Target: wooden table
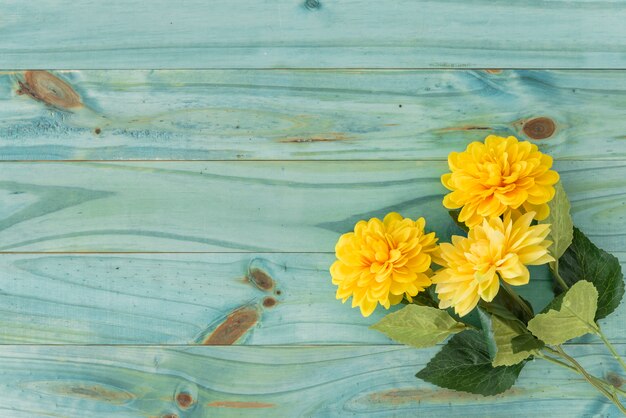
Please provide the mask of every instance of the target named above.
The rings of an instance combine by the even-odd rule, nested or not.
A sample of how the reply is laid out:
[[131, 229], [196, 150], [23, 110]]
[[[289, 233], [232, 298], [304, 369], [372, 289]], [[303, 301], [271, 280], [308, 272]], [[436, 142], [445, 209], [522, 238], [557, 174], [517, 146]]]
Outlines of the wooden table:
[[[396, 345], [368, 327], [386, 314], [380, 309], [368, 319], [336, 300], [328, 271], [336, 239], [357, 221], [396, 210], [409, 217], [427, 216], [429, 227], [445, 238], [455, 230], [441, 204], [446, 155], [494, 132], [532, 141], [553, 157], [572, 202], [574, 222], [598, 245], [626, 260], [626, 4], [621, 0], [553, 0], [518, 2], [491, 0], [399, 0], [379, 2], [360, 0], [229, 0], [136, 1], [0, 0], [0, 411], [1, 417], [336, 417], [440, 416], [547, 417], [618, 416], [618, 411], [577, 376], [548, 365], [528, 364], [513, 390], [495, 397], [474, 396], [440, 389], [413, 377], [438, 348], [420, 351]], [[624, 379], [602, 345], [589, 336], [566, 346], [593, 372], [621, 385]], [[546, 268], [535, 268], [532, 287], [520, 289], [538, 308], [550, 301], [551, 280]], [[620, 352], [626, 353], [625, 304], [602, 325]]]

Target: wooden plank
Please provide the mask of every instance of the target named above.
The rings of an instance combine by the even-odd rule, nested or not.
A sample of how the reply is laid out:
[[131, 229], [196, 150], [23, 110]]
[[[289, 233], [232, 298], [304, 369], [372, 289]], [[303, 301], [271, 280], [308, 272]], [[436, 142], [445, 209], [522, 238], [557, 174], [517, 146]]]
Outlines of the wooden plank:
[[123, 68], [280, 68], [384, 67], [423, 68], [427, 67], [522, 68], [626, 68], [625, 29], [626, 11], [621, 2], [612, 0], [587, 1], [573, 0], [510, 2], [483, 0], [416, 1], [398, 0], [392, 4], [362, 0], [331, 1], [321, 0], [290, 0], [251, 2], [244, 0], [214, 0], [209, 7], [202, 0], [185, 0], [174, 3], [166, 0], [153, 0], [148, 8], [141, 2], [89, 0], [78, 5], [70, 0], [29, 2], [5, 0], [3, 18], [0, 22], [0, 68]]
[[[383, 162], [363, 161], [341, 162], [139, 162], [117, 163], [2, 163], [0, 171], [0, 252], [186, 252], [190, 251], [221, 252], [332, 252], [339, 234], [351, 230], [356, 220], [384, 215], [394, 209], [410, 217], [427, 216], [427, 226], [444, 237], [455, 229], [440, 202], [445, 191], [438, 178], [447, 170], [444, 162], [430, 161], [417, 162], [407, 161]], [[622, 161], [561, 161], [557, 165], [573, 204], [574, 220], [589, 236], [609, 251], [624, 251], [625, 233], [623, 219], [626, 208], [626, 167]]]
[[[0, 273], [2, 280], [0, 295], [0, 344], [232, 344], [261, 345], [392, 344], [384, 335], [367, 328], [389, 312], [381, 308], [368, 318], [361, 317], [359, 310], [335, 300], [335, 288], [331, 283], [328, 268], [335, 257], [331, 254], [150, 254], [86, 255], [2, 254], [0, 258]], [[517, 289], [539, 312], [552, 298], [552, 280], [545, 266], [532, 268], [532, 284]], [[626, 319], [626, 304], [622, 304], [618, 311], [602, 322], [603, 330], [614, 343], [626, 343], [622, 325]], [[599, 343], [598, 338], [589, 337], [576, 340], [580, 343]], [[626, 253], [617, 253], [626, 272]], [[248, 317], [253, 321], [236, 321]], [[228, 324], [230, 333], [223, 332]]]
[[40, 72], [8, 72], [0, 75], [0, 160], [157, 160], [162, 159], [225, 160], [336, 160], [445, 159], [449, 152], [464, 149], [469, 142], [482, 139], [491, 132], [534, 141], [541, 149], [558, 159], [626, 159], [626, 100], [626, 72], [622, 71], [369, 71], [244, 71], [193, 71], [75, 71], [50, 73]]
[[[420, 350], [391, 346], [293, 348], [229, 347], [126, 347], [0, 346], [0, 412], [10, 417], [111, 417], [162, 417], [169, 416], [228, 417], [305, 416], [310, 417], [349, 416], [385, 417], [397, 416], [456, 417], [478, 416], [501, 417], [524, 417], [531, 410], [541, 411], [541, 416], [562, 417], [585, 416], [618, 417], [617, 409], [574, 373], [552, 364], [539, 361], [529, 363], [522, 372], [515, 387], [504, 394], [493, 397], [464, 394], [438, 388], [413, 377], [435, 352], [437, 348]], [[592, 374], [607, 375], [614, 381], [623, 382], [612, 359], [600, 346], [569, 346], [568, 352], [578, 358]], [[620, 353], [626, 353], [626, 347], [622, 345], [617, 347]]]

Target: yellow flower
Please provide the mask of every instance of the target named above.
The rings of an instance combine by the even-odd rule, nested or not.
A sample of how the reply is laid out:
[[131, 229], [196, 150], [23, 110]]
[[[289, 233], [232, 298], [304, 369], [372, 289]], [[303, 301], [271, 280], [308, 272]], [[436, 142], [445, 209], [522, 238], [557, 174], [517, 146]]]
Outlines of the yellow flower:
[[535, 212], [530, 212], [513, 219], [510, 211], [502, 218], [495, 217], [483, 221], [482, 225], [471, 229], [467, 238], [453, 235], [452, 244], [444, 243], [440, 245], [442, 264], [444, 268], [436, 272], [432, 279], [436, 286], [436, 291], [440, 300], [440, 308], [454, 307], [456, 313], [463, 316], [470, 312], [477, 304], [480, 298], [491, 302], [498, 292], [500, 284], [499, 279], [513, 286], [523, 285], [529, 283], [529, 272], [526, 265], [539, 265], [555, 260], [547, 251], [552, 242], [545, 239], [551, 229], [549, 224], [531, 225]]
[[458, 218], [470, 228], [482, 223], [484, 218], [501, 215], [509, 209], [517, 209], [522, 213], [534, 211], [538, 220], [545, 219], [549, 213], [548, 202], [554, 197], [555, 191], [553, 185], [559, 181], [558, 172], [551, 170], [552, 158], [538, 151], [537, 146], [527, 141], [520, 142], [513, 135], [506, 138], [490, 135], [483, 142], [473, 142], [461, 153], [453, 152], [449, 154], [448, 163], [451, 173], [444, 174], [441, 179], [444, 186], [452, 192], [444, 196], [443, 205], [449, 209], [462, 208]]
[[405, 295], [409, 300], [431, 284], [430, 277], [431, 253], [437, 250], [435, 233], [424, 234], [425, 221], [423, 217], [414, 221], [394, 212], [386, 215], [383, 221], [375, 217], [367, 221], [359, 221], [355, 226], [354, 231], [341, 236], [336, 245], [336, 260], [330, 268], [332, 283], [338, 286], [336, 297], [344, 302], [352, 295], [352, 307], [359, 306], [363, 317], [369, 316], [379, 303], [386, 308], [399, 303]]

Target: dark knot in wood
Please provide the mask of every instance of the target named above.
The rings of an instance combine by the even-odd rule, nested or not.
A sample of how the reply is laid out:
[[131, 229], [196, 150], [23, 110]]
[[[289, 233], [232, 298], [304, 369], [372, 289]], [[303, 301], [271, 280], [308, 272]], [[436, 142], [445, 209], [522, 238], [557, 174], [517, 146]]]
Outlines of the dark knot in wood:
[[277, 303], [277, 300], [272, 297], [267, 297], [263, 299], [263, 306], [266, 308], [270, 308], [274, 307]]
[[176, 401], [180, 408], [182, 409], [186, 409], [193, 405], [194, 401], [192, 395], [186, 392], [181, 392], [176, 395]]
[[234, 344], [254, 326], [255, 326], [260, 318], [259, 312], [255, 309], [251, 307], [244, 306], [233, 311], [227, 317], [209, 336], [204, 339], [203, 345], [230, 345]]
[[68, 83], [56, 76], [46, 71], [36, 70], [38, 71], [26, 71], [24, 77], [24, 82], [19, 81], [20, 89], [16, 92], [19, 94], [25, 94], [40, 102], [62, 109], [70, 109], [80, 107], [83, 105], [80, 97]]
[[547, 138], [551, 137], [554, 133], [556, 129], [556, 125], [552, 119], [545, 117], [538, 117], [526, 121], [523, 125], [523, 131], [529, 138], [538, 140]]
[[269, 291], [273, 289], [275, 285], [274, 280], [265, 272], [257, 268], [252, 268], [249, 272], [248, 279], [258, 288], [264, 291]]
[[311, 10], [315, 10], [321, 8], [321, 4], [319, 0], [306, 0], [304, 4], [307, 9]]

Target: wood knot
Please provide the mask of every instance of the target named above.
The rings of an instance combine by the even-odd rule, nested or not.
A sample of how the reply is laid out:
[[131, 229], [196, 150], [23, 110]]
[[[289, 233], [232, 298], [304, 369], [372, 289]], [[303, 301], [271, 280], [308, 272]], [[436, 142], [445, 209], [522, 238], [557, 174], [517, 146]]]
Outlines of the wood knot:
[[101, 128], [95, 128], [94, 131], [95, 134], [98, 135], [101, 133]]
[[624, 379], [620, 376], [617, 374], [613, 372], [608, 372], [606, 376], [607, 381], [613, 386], [617, 388], [621, 387], [624, 383]]
[[271, 308], [275, 306], [278, 303], [277, 300], [272, 297], [267, 297], [265, 298], [264, 298], [262, 303], [265, 308]]
[[205, 345], [230, 345], [234, 344], [250, 330], [254, 326], [255, 326], [260, 318], [259, 312], [253, 308], [244, 306], [235, 310], [229, 314], [226, 318], [210, 335], [206, 337], [202, 343]]
[[267, 273], [260, 269], [256, 268], [253, 268], [249, 271], [248, 278], [254, 285], [260, 289], [265, 291], [269, 291], [273, 289], [275, 284], [273, 279]]
[[192, 395], [186, 392], [181, 392], [176, 395], [176, 401], [178, 405], [181, 409], [187, 409], [194, 404], [194, 400], [192, 396]]
[[321, 8], [321, 4], [319, 0], [306, 0], [304, 4], [307, 9], [312, 10], [320, 9]]
[[69, 109], [79, 107], [83, 105], [79, 96], [68, 83], [54, 75], [46, 71], [36, 70], [38, 71], [26, 71], [24, 77], [24, 82], [19, 82], [20, 89], [16, 92], [21, 95], [25, 94], [36, 100], [44, 103], [48, 105], [63, 109]]
[[545, 117], [538, 117], [526, 121], [523, 125], [523, 132], [530, 138], [539, 140], [548, 138], [553, 135], [556, 129], [556, 125], [552, 119]]

